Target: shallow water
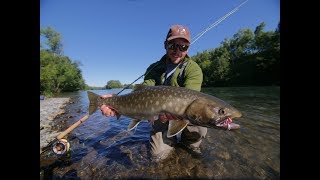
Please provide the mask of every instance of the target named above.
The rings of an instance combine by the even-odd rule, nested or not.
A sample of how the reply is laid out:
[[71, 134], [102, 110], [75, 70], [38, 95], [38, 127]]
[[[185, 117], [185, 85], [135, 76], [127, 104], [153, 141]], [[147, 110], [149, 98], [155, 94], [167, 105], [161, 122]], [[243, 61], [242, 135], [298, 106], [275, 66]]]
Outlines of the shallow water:
[[[204, 157], [199, 159], [193, 157], [184, 149], [177, 147], [172, 155], [165, 161], [157, 164], [150, 161], [149, 133], [152, 127], [144, 120], [135, 130], [130, 132], [126, 131], [130, 119], [122, 115], [118, 122], [115, 117], [105, 117], [98, 111], [90, 116], [90, 118], [69, 134], [67, 138], [71, 145], [71, 150], [67, 156], [59, 159], [48, 165], [41, 167], [41, 179], [115, 179], [132, 178], [155, 179], [180, 178], [249, 179], [280, 179], [280, 87], [218, 87], [216, 88], [203, 88], [203, 92], [217, 97], [231, 104], [242, 112], [243, 117], [233, 119], [235, 123], [240, 124], [241, 128], [237, 130], [229, 131], [214, 129], [208, 129], [207, 137], [203, 141], [201, 145]], [[87, 114], [89, 102], [85, 91], [74, 93], [65, 94], [61, 96], [72, 97], [72, 103], [67, 106], [67, 113], [55, 120], [63, 130]], [[116, 93], [120, 90], [100, 90], [92, 91], [98, 94]], [[125, 90], [122, 94], [128, 93], [132, 90]]]

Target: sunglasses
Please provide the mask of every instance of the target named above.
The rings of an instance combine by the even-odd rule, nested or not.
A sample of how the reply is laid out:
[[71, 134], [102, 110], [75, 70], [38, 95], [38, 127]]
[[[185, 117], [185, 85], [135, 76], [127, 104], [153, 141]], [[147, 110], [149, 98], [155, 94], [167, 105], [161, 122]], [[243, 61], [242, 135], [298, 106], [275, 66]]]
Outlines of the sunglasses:
[[177, 50], [175, 49], [179, 48], [179, 50], [183, 52], [187, 50], [188, 50], [189, 46], [187, 45], [182, 45], [174, 43], [168, 43], [167, 46], [168, 49], [173, 50]]

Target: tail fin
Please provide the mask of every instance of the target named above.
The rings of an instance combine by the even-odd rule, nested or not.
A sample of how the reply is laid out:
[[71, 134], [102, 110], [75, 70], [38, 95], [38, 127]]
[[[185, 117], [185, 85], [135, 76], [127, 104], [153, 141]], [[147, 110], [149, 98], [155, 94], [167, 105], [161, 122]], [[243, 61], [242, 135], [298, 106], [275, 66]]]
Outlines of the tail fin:
[[99, 95], [89, 91], [86, 93], [88, 93], [89, 103], [89, 115], [93, 114], [97, 109], [98, 107], [98, 101]]

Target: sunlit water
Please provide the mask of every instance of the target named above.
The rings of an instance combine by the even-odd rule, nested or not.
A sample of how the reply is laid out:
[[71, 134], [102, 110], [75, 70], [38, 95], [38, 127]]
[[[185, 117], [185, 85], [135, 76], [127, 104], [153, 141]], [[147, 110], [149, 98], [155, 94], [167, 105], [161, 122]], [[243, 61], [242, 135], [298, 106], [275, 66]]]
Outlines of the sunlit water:
[[[132, 178], [155, 179], [180, 178], [231, 179], [280, 179], [280, 87], [219, 87], [215, 88], [203, 88], [203, 92], [224, 100], [243, 112], [243, 117], [233, 119], [235, 123], [240, 124], [241, 128], [237, 130], [229, 131], [214, 129], [208, 129], [207, 137], [203, 141], [201, 145], [204, 157], [198, 159], [193, 157], [184, 149], [177, 147], [172, 155], [162, 163], [151, 163], [150, 156], [149, 133], [152, 127], [144, 120], [134, 131], [128, 132], [127, 129], [130, 119], [122, 115], [118, 122], [115, 117], [104, 117], [99, 110], [90, 116], [90, 118], [69, 134], [67, 138], [71, 145], [71, 150], [67, 157], [58, 160], [53, 164], [41, 167], [41, 179], [117, 179]], [[56, 119], [57, 124], [64, 124], [63, 130], [87, 114], [89, 102], [85, 91], [66, 94], [62, 96], [72, 97], [72, 103], [67, 106], [67, 113]], [[95, 90], [94, 93], [101, 94], [116, 93], [121, 90]], [[128, 93], [132, 90], [125, 90], [122, 94]]]

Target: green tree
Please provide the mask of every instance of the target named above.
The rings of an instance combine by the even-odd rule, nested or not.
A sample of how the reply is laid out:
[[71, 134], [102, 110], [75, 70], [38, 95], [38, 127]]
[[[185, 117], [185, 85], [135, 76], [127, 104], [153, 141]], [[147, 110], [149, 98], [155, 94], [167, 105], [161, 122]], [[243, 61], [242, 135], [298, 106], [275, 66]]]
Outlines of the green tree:
[[76, 61], [72, 62], [70, 58], [62, 54], [62, 45], [60, 41], [60, 35], [51, 28], [41, 29], [40, 35], [43, 34], [45, 38], [43, 43], [49, 46], [41, 46], [40, 49], [40, 90], [43, 94], [47, 95], [51, 95], [56, 94], [62, 92], [71, 91], [75, 91], [86, 88], [84, 80], [82, 76], [82, 73], [79, 67], [80, 63]]
[[[41, 29], [40, 30], [40, 36], [44, 36], [48, 41], [47, 40], [44, 44], [48, 46], [49, 46], [49, 51], [55, 54], [59, 54], [58, 55], [62, 54], [62, 48], [61, 37], [60, 33], [59, 33], [54, 30], [49, 26], [48, 27]], [[40, 48], [44, 48], [42, 44], [40, 44]]]
[[110, 80], [107, 82], [106, 89], [123, 88], [121, 87], [123, 87], [119, 80]]
[[[126, 89], [133, 89], [134, 87], [134, 85], [133, 84], [129, 85], [131, 84], [124, 84], [123, 87], [126, 87], [128, 88]], [[130, 86], [128, 87], [127, 86]]]
[[[210, 82], [207, 83], [210, 85], [218, 85], [220, 86], [225, 84], [229, 81], [230, 67], [230, 53], [226, 47], [222, 46], [220, 47], [215, 49], [210, 53], [211, 55], [211, 63], [209, 67], [210, 71], [211, 69], [209, 77]], [[209, 71], [205, 71], [206, 73]]]
[[266, 32], [262, 31], [266, 24], [262, 23], [256, 28], [255, 35], [255, 43], [253, 47], [255, 51], [256, 69], [256, 76], [262, 84], [279, 84], [280, 82], [279, 75], [280, 77], [280, 30], [279, 32], [280, 27], [280, 23], [278, 24], [278, 28], [274, 31], [270, 31]]
[[[211, 69], [210, 68], [211, 63], [210, 58], [211, 60], [211, 54], [210, 56], [209, 50], [206, 50], [201, 53], [197, 53], [196, 55], [192, 57], [193, 60], [198, 63], [204, 74], [210, 74]], [[203, 86], [208, 86], [210, 80], [208, 76], [204, 76], [203, 82]]]

